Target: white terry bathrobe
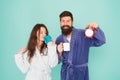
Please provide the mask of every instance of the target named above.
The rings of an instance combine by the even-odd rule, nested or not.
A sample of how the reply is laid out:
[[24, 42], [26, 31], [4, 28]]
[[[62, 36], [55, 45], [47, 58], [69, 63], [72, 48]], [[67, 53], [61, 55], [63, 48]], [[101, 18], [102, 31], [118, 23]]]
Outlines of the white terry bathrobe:
[[55, 67], [58, 63], [58, 56], [56, 50], [56, 45], [54, 46], [50, 44], [52, 43], [49, 43], [48, 46], [48, 52], [46, 56], [45, 55], [41, 55], [38, 50], [37, 47], [35, 53], [35, 54], [31, 60], [31, 63], [28, 62], [28, 56], [27, 58], [28, 50], [26, 53], [22, 54], [15, 54], [15, 61], [19, 69], [24, 73], [28, 72], [27, 73], [26, 78], [25, 80], [51, 80], [51, 74], [50, 76], [51, 72], [51, 68]]

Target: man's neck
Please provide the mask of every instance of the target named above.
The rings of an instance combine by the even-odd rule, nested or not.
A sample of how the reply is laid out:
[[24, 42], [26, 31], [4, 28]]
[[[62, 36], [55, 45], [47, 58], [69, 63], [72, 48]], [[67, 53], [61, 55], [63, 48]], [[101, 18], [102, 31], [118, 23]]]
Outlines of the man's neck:
[[71, 33], [67, 35], [66, 34], [66, 38], [71, 38], [71, 34], [73, 33]]

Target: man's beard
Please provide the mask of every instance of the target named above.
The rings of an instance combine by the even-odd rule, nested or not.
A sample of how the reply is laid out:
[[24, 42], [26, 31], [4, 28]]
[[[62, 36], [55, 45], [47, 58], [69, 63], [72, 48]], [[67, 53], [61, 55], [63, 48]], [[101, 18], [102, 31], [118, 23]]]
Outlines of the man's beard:
[[[65, 25], [61, 27], [62, 33], [62, 34], [66, 36], [70, 34], [72, 31], [73, 27], [72, 26], [70, 27], [69, 25]], [[66, 27], [68, 28], [63, 28]]]

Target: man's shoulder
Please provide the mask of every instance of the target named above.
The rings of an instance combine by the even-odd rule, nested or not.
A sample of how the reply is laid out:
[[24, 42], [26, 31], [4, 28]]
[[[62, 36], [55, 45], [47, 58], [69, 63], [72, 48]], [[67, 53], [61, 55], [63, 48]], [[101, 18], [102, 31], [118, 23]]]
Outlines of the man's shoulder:
[[56, 41], [61, 40], [62, 36], [62, 34], [60, 34], [56, 39]]
[[56, 38], [61, 38], [62, 36], [62, 34], [61, 34]]
[[74, 28], [74, 31], [77, 32], [84, 32], [84, 29], [80, 29]]

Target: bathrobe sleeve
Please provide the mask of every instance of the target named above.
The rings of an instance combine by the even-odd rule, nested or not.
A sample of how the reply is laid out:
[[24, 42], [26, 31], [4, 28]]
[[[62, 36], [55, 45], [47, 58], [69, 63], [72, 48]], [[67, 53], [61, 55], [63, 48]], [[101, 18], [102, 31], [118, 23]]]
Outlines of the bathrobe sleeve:
[[104, 33], [99, 27], [97, 31], [95, 31], [95, 35], [92, 41], [91, 46], [93, 46], [97, 47], [102, 45], [105, 44], [106, 40]]
[[54, 67], [58, 64], [58, 56], [56, 50], [56, 45], [52, 45], [51, 41], [49, 44], [48, 42], [48, 58], [49, 60], [48, 61], [49, 65], [51, 68]]
[[27, 52], [23, 54], [15, 54], [15, 62], [17, 66], [21, 71], [23, 73], [25, 73], [29, 70], [30, 66], [30, 65], [27, 58]]

